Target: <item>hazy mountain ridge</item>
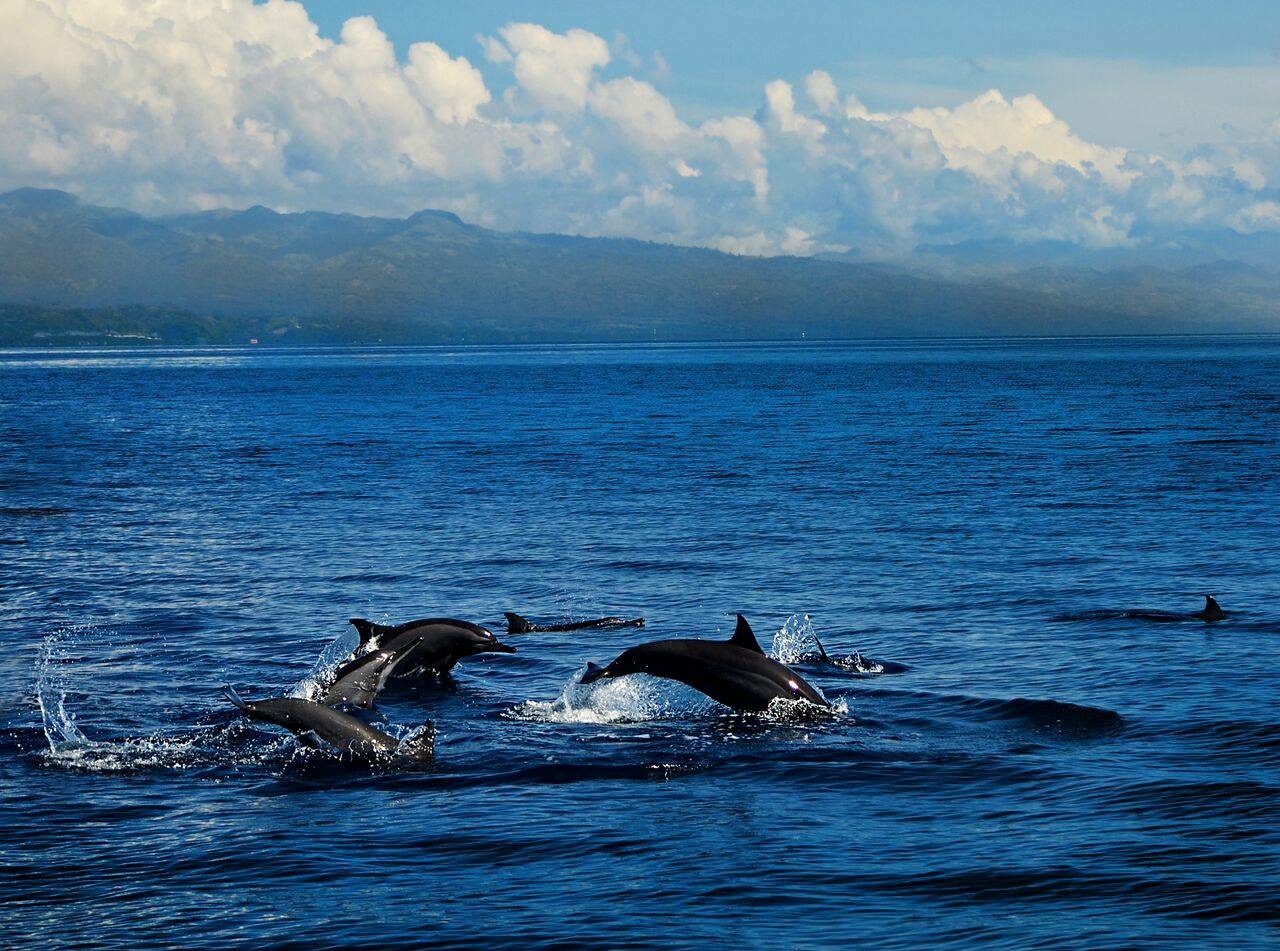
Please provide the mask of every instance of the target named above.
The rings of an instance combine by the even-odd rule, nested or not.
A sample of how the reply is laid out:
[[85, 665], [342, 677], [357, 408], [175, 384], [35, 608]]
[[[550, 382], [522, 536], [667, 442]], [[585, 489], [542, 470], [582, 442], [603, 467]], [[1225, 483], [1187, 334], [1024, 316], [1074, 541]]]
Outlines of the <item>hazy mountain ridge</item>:
[[1249, 262], [1205, 260], [1178, 271], [1143, 265], [1109, 272], [1055, 259], [1027, 266], [1035, 257], [1001, 269], [969, 261], [946, 269], [929, 266], [930, 251], [906, 267], [810, 258], [753, 258], [633, 240], [492, 232], [445, 212], [423, 211], [401, 220], [312, 211], [285, 215], [261, 207], [149, 218], [128, 211], [84, 204], [64, 192], [20, 188], [0, 200], [0, 344], [47, 345], [113, 339], [143, 343], [326, 342], [430, 343], [685, 339], [775, 339], [992, 334], [1280, 330], [1280, 276]]

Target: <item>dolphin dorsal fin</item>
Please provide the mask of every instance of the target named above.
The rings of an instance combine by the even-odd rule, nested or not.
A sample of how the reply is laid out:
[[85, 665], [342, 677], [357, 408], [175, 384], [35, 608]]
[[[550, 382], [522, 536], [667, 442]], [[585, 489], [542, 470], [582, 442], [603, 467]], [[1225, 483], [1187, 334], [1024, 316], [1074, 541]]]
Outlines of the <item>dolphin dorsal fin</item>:
[[830, 658], [826, 651], [824, 646], [814, 631], [811, 631], [812, 636], [819, 651], [822, 662], [831, 663]]
[[507, 622], [508, 633], [514, 634], [533, 632], [536, 626], [523, 617], [513, 612], [503, 612]]
[[729, 642], [734, 645], [760, 654], [764, 653], [751, 627], [743, 615], [739, 613], [737, 617], [737, 622], [734, 633]]
[[355, 627], [359, 635], [361, 648], [365, 647], [372, 641], [379, 637], [384, 629], [380, 626], [366, 619], [360, 618], [351, 618], [348, 623]]

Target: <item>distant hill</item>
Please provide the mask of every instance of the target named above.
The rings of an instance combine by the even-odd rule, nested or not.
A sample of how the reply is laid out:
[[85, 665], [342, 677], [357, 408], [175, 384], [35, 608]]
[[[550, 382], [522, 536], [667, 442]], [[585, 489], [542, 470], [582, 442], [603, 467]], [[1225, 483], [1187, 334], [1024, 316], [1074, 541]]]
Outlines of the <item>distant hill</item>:
[[262, 207], [155, 218], [88, 204], [57, 190], [20, 189], [0, 196], [0, 345], [195, 343], [425, 343], [840, 338], [854, 337], [1167, 332], [1211, 330], [1280, 330], [1280, 282], [1274, 273], [1243, 264], [1207, 260], [1177, 272], [1144, 266], [1110, 273], [1044, 255], [995, 273], [990, 268], [908, 269], [830, 259], [740, 257], [707, 250], [616, 239], [499, 233], [468, 224], [448, 212], [423, 211], [401, 220], [315, 212], [283, 215]]

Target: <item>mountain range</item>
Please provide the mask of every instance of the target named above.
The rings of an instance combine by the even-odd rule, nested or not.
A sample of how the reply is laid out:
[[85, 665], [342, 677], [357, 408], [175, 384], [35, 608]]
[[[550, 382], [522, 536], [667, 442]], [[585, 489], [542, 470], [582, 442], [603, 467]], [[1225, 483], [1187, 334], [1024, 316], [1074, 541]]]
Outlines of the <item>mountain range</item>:
[[0, 195], [0, 346], [39, 346], [113, 343], [198, 344], [476, 343], [709, 340], [1258, 331], [1280, 331], [1280, 242], [1269, 236], [1230, 236], [1149, 252], [1085, 252], [1070, 246], [958, 246], [922, 249], [909, 260], [888, 264], [839, 258], [753, 257], [625, 239], [497, 232], [466, 223], [452, 213], [428, 210], [400, 219], [317, 212], [282, 214], [263, 207], [156, 217], [86, 203], [63, 191], [21, 189]]

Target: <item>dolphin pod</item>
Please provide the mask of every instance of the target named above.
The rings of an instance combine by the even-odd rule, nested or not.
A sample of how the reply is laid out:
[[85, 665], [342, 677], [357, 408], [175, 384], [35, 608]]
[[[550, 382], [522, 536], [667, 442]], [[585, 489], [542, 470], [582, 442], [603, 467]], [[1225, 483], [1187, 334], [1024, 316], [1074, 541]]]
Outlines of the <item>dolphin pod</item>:
[[821, 707], [829, 707], [828, 701], [796, 672], [765, 655], [746, 619], [739, 613], [734, 635], [726, 642], [683, 639], [653, 641], [627, 649], [604, 668], [591, 664], [580, 682], [584, 684], [640, 673], [678, 681], [739, 712], [763, 712], [774, 699], [803, 700]]
[[[394, 625], [380, 625], [363, 618], [350, 619], [360, 638], [359, 648], [326, 679], [318, 701], [291, 697], [244, 700], [228, 685], [223, 688], [228, 700], [247, 718], [290, 730], [306, 746], [332, 749], [357, 761], [396, 759], [425, 763], [434, 757], [435, 726], [428, 720], [416, 734], [399, 740], [338, 707], [371, 708], [390, 679], [445, 678], [462, 659], [483, 653], [515, 653], [517, 649], [499, 641], [487, 627], [453, 618], [425, 618]], [[806, 702], [827, 709], [829, 701], [794, 670], [766, 655], [744, 615], [738, 614], [734, 634], [726, 641], [672, 639], [652, 641], [629, 647], [603, 668], [591, 662], [578, 682], [589, 685], [602, 680], [642, 674], [681, 682], [737, 712], [763, 712], [778, 699]], [[521, 633], [645, 626], [644, 618], [628, 620], [612, 616], [586, 621], [539, 625], [507, 611], [508, 633]], [[1223, 620], [1228, 616], [1213, 596], [1207, 594], [1203, 610], [1187, 614], [1148, 611], [1094, 612], [1069, 618], [1128, 617], [1156, 620]], [[850, 658], [832, 658], [814, 634], [822, 662], [859, 673], [892, 673], [906, 670], [905, 665], [867, 659], [856, 653]]]
[[563, 632], [594, 628], [637, 627], [645, 627], [645, 618], [625, 619], [620, 617], [612, 616], [588, 620], [548, 624], [537, 624], [513, 612], [505, 612], [508, 632], [512, 634], [542, 632]]

